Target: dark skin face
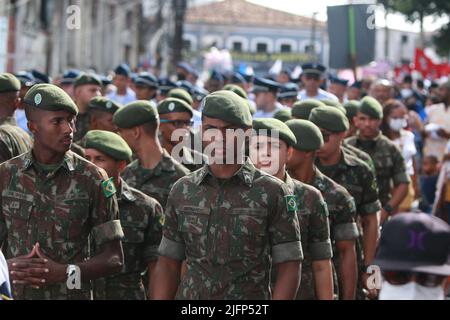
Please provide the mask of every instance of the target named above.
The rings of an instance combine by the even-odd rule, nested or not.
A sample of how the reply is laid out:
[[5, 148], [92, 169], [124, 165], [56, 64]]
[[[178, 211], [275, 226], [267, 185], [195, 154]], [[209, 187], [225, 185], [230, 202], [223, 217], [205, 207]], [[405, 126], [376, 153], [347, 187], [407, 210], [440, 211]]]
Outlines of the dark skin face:
[[31, 119], [29, 119], [28, 126], [29, 129], [33, 135], [35, 140], [33, 148], [33, 153], [38, 161], [44, 164], [54, 164], [59, 163], [70, 148], [73, 141], [73, 137], [75, 130], [75, 122], [76, 116], [67, 111], [53, 111], [39, 110], [34, 113]]
[[96, 149], [89, 148], [85, 150], [85, 156], [87, 160], [106, 171], [109, 177], [113, 177], [115, 181], [116, 186], [119, 186], [119, 178], [120, 174], [127, 165], [126, 161], [120, 159], [119, 161]]
[[117, 132], [117, 128], [113, 123], [112, 118], [113, 120], [113, 114], [108, 112], [97, 112], [91, 114], [90, 123], [90, 130], [101, 130], [113, 132]]
[[153, 99], [156, 95], [157, 89], [155, 88], [150, 88], [150, 87], [137, 84], [134, 88], [136, 95], [137, 100], [149, 100]]
[[379, 128], [381, 124], [382, 120], [372, 118], [365, 114], [360, 112], [359, 111], [354, 119], [355, 126], [358, 128], [360, 137], [364, 139], [371, 139], [377, 136], [379, 132]]
[[176, 141], [172, 141], [172, 133], [176, 130], [181, 130], [184, 132], [185, 136], [189, 135], [190, 124], [191, 118], [191, 114], [187, 112], [174, 112], [166, 114], [161, 114], [159, 118], [163, 120], [176, 121], [180, 123], [172, 122], [167, 123], [161, 122], [159, 129], [163, 138], [163, 146], [168, 144], [174, 146], [178, 144], [178, 143], [182, 141], [182, 136]]
[[320, 128], [320, 130], [322, 133], [324, 139], [324, 143], [322, 147], [317, 152], [317, 156], [320, 158], [328, 159], [341, 153], [340, 152], [341, 143], [345, 136], [345, 132], [338, 133], [334, 133], [324, 129]]

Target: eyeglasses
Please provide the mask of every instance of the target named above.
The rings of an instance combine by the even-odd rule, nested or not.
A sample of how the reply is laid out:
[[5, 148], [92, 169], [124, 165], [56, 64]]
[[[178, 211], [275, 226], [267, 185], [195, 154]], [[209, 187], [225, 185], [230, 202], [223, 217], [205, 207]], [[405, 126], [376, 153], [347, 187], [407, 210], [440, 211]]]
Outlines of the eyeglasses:
[[415, 282], [420, 285], [427, 287], [435, 287], [441, 285], [447, 277], [445, 276], [431, 274], [420, 272], [396, 271], [383, 271], [383, 276], [387, 282], [393, 285], [403, 285], [408, 283], [412, 281], [413, 277]]
[[160, 123], [170, 123], [174, 125], [175, 127], [179, 128], [188, 127], [192, 127], [194, 124], [194, 122], [190, 120], [172, 120], [160, 119]]

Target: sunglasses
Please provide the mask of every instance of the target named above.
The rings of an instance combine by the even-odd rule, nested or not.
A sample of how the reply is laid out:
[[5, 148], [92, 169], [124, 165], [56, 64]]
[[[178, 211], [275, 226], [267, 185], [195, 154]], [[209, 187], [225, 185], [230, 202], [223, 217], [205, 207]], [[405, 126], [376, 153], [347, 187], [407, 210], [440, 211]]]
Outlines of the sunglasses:
[[393, 285], [402, 285], [406, 284], [410, 282], [414, 279], [417, 284], [427, 287], [436, 287], [442, 284], [447, 277], [445, 276], [431, 274], [420, 272], [396, 271], [383, 271], [383, 276], [387, 282]]
[[170, 123], [174, 125], [175, 127], [179, 128], [188, 127], [192, 127], [194, 123], [193, 121], [189, 120], [183, 121], [185, 120], [172, 120], [160, 119], [160, 123]]

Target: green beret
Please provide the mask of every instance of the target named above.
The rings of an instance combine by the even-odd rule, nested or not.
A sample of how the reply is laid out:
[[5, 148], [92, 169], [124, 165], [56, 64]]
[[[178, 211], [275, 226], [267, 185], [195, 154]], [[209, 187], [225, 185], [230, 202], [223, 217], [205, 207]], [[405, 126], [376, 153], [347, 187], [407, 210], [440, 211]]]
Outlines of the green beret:
[[298, 101], [294, 103], [291, 113], [293, 118], [308, 120], [311, 112], [314, 108], [321, 107], [325, 106], [326, 105], [322, 102], [316, 99], [305, 99], [307, 100]]
[[202, 101], [203, 108], [202, 115], [211, 118], [219, 119], [231, 124], [243, 127], [252, 127], [252, 118], [247, 101], [231, 91], [221, 90], [208, 95]]
[[292, 132], [286, 124], [279, 120], [270, 118], [265, 119], [257, 119], [253, 120], [253, 124], [254, 134], [259, 135], [265, 135], [270, 136], [272, 132], [277, 132], [280, 140], [283, 140], [289, 146], [294, 146], [297, 142], [296, 138]]
[[224, 85], [223, 90], [230, 91], [234, 92], [235, 93], [241, 97], [241, 98], [248, 99], [248, 96], [244, 89], [238, 86], [238, 85], [233, 84], [229, 84], [225, 86]]
[[174, 112], [186, 112], [190, 113], [191, 117], [193, 116], [193, 110], [191, 106], [183, 100], [175, 98], [166, 98], [159, 103], [157, 109], [159, 114], [166, 114]]
[[286, 124], [294, 134], [297, 140], [297, 143], [293, 147], [298, 150], [307, 152], [319, 150], [323, 145], [324, 143], [322, 134], [319, 128], [315, 124], [310, 121], [301, 119], [295, 119], [287, 122]]
[[372, 97], [368, 96], [365, 96], [360, 102], [360, 107], [359, 111], [364, 114], [369, 116], [371, 118], [378, 119], [382, 119], [383, 117], [383, 109], [381, 105], [377, 100]]
[[150, 101], [143, 100], [139, 100], [130, 103], [121, 108], [114, 114], [113, 119], [113, 123], [120, 128], [131, 128], [142, 125], [149, 122], [158, 122], [159, 118], [156, 109]]
[[0, 73], [0, 93], [11, 92], [15, 92], [20, 91], [21, 87], [21, 83], [20, 82], [13, 74], [7, 73]]
[[189, 104], [191, 107], [193, 103], [193, 99], [189, 93], [185, 90], [180, 88], [169, 90], [168, 97], [175, 98], [182, 100]]
[[88, 132], [83, 139], [82, 144], [85, 149], [95, 149], [107, 155], [116, 160], [124, 160], [128, 161], [131, 160], [132, 152], [130, 148], [126, 142], [122, 137], [115, 133], [107, 131], [97, 130], [93, 130]]
[[110, 113], [114, 114], [114, 113], [123, 106], [112, 100], [105, 97], [101, 97], [99, 96], [91, 99], [88, 105], [89, 109], [94, 110], [96, 110]]
[[36, 107], [38, 109], [50, 111], [67, 111], [74, 115], [78, 115], [78, 108], [75, 103], [69, 95], [63, 90], [57, 86], [52, 84], [43, 83], [34, 85], [27, 93], [24, 98], [24, 102], [28, 105], [32, 107]]
[[345, 116], [346, 114], [346, 110], [342, 105], [341, 103], [335, 100], [330, 99], [326, 99], [321, 101], [327, 106], [334, 107], [338, 109], [344, 113]]
[[102, 86], [102, 82], [98, 76], [94, 74], [89, 73], [85, 73], [78, 76], [73, 83], [74, 87], [77, 87], [85, 85], [96, 85], [101, 87]]
[[289, 109], [281, 109], [274, 114], [273, 118], [277, 119], [285, 123], [286, 122], [292, 119], [291, 110]]
[[361, 104], [359, 101], [355, 100], [350, 100], [344, 104], [344, 108], [346, 109], [347, 113], [347, 118], [350, 120], [354, 118], [359, 110]]
[[247, 99], [244, 100], [246, 101], [251, 115], [253, 116], [256, 112], [257, 111], [255, 105], [251, 103], [251, 101]]
[[341, 132], [349, 130], [349, 122], [346, 116], [340, 111], [336, 108], [328, 106], [323, 107], [315, 108], [311, 113], [309, 120], [315, 124], [320, 128], [325, 129], [332, 132]]

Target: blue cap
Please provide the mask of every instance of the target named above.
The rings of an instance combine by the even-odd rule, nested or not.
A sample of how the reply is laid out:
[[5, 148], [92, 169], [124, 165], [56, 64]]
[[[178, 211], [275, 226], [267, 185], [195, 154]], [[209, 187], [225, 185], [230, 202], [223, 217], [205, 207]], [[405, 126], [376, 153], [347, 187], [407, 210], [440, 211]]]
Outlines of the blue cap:
[[51, 83], [51, 80], [49, 76], [34, 69], [30, 71], [32, 72], [31, 73], [35, 79], [35, 83], [37, 84], [46, 83], [48, 84]]
[[81, 72], [78, 70], [73, 69], [71, 70], [66, 70], [63, 74], [60, 82], [62, 83], [60, 84], [72, 84], [75, 80], [80, 74]]
[[209, 93], [206, 89], [196, 86], [194, 86], [192, 95], [193, 99], [199, 101], [203, 100]]
[[173, 89], [177, 88], [177, 87], [176, 83], [175, 83], [169, 79], [165, 78], [160, 78], [158, 81], [159, 85], [159, 89], [162, 93], [166, 93]]
[[20, 81], [22, 86], [29, 87], [33, 86], [36, 82], [36, 80], [33, 75], [29, 72], [25, 71], [22, 71], [15, 74], [16, 78]]
[[130, 77], [131, 73], [131, 69], [130, 68], [127, 64], [123, 63], [116, 67], [116, 69], [114, 71], [116, 75], [122, 75], [128, 77]]
[[347, 86], [349, 81], [349, 80], [344, 79], [340, 78], [339, 78], [335, 76], [330, 75], [329, 78], [330, 82], [334, 84], [342, 85], [343, 86]]
[[210, 78], [212, 80], [216, 80], [222, 82], [224, 81], [224, 75], [221, 73], [215, 70], [214, 69], [211, 73]]
[[148, 72], [142, 72], [138, 74], [137, 74], [133, 81], [135, 85], [141, 85], [146, 86], [152, 88], [158, 88], [159, 86], [158, 79], [152, 74]]
[[231, 78], [231, 83], [234, 84], [244, 84], [248, 83], [248, 82], [242, 74], [236, 72], [235, 74], [234, 72]]
[[267, 92], [271, 91], [272, 92], [276, 92], [280, 89], [280, 85], [276, 82], [269, 79], [261, 78], [256, 76], [253, 82], [253, 92]]
[[181, 80], [176, 82], [176, 86], [179, 88], [185, 89], [191, 96], [193, 92], [193, 87], [192, 83], [186, 80]]
[[278, 97], [279, 99], [288, 98], [296, 98], [298, 95], [299, 90], [299, 86], [297, 84], [290, 82], [281, 86], [280, 93], [279, 91]]
[[193, 72], [193, 68], [187, 63], [185, 62], [182, 62], [178, 63], [177, 67], [182, 69], [189, 73], [192, 73]]
[[360, 89], [362, 88], [362, 81], [356, 81], [349, 87]]
[[310, 73], [322, 75], [326, 70], [326, 67], [320, 64], [316, 63], [306, 63], [308, 64], [303, 64], [302, 67], [303, 73], [306, 74]]

